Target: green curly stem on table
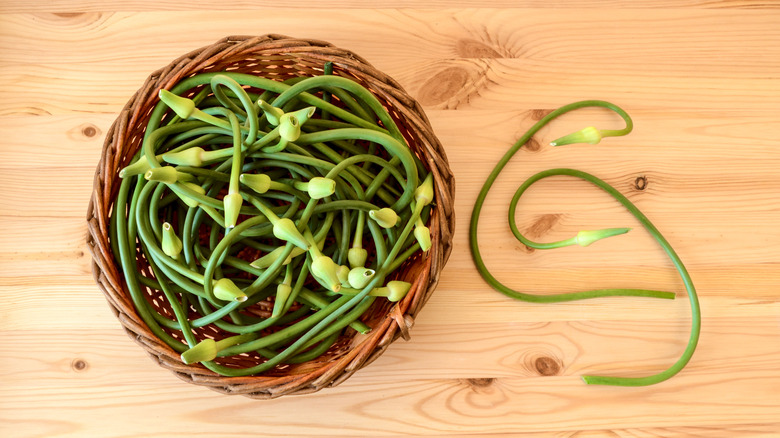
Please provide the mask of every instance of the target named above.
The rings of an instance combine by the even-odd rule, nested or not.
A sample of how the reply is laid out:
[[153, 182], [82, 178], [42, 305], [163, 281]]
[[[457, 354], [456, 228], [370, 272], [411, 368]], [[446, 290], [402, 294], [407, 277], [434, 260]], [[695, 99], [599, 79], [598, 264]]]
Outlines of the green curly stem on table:
[[[572, 169], [551, 169], [533, 175], [518, 188], [509, 205], [509, 224], [513, 233], [523, 244], [535, 249], [549, 249], [576, 244], [586, 246], [598, 240], [626, 233], [629, 229], [623, 228], [587, 231], [582, 231], [572, 238], [557, 242], [541, 243], [532, 241], [521, 234], [515, 222], [517, 203], [524, 192], [533, 184], [543, 179], [554, 176], [566, 176], [578, 178], [589, 182], [611, 195], [634, 216], [658, 243], [669, 257], [682, 279], [690, 301], [692, 320], [689, 341], [680, 358], [666, 370], [650, 376], [637, 378], [583, 375], [583, 380], [589, 384], [625, 386], [642, 386], [655, 384], [668, 379], [680, 372], [690, 360], [698, 342], [701, 323], [700, 307], [693, 283], [681, 260], [669, 243], [643, 213], [622, 194], [605, 182], [590, 174]], [[589, 107], [601, 107], [615, 112], [625, 121], [626, 127], [619, 130], [600, 130], [590, 127], [553, 141], [550, 145], [557, 146], [575, 143], [597, 143], [604, 137], [621, 136], [630, 133], [633, 128], [632, 120], [625, 111], [615, 105], [604, 101], [591, 100], [573, 103], [554, 110], [531, 127], [501, 158], [484, 183], [478, 195], [472, 212], [469, 231], [470, 248], [474, 262], [480, 274], [491, 287], [509, 297], [534, 303], [552, 303], [610, 296], [633, 296], [674, 299], [675, 293], [637, 289], [602, 289], [579, 292], [547, 295], [537, 295], [515, 290], [505, 285], [492, 275], [482, 259], [477, 233], [481, 210], [490, 189], [502, 170], [517, 151], [530, 140], [533, 135], [554, 119], [573, 110]]]

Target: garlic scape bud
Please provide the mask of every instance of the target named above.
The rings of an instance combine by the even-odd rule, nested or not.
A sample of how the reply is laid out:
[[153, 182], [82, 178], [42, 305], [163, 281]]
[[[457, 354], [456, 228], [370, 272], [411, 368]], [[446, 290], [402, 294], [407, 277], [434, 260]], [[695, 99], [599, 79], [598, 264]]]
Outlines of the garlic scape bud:
[[254, 333], [248, 333], [226, 338], [219, 341], [209, 338], [203, 340], [199, 342], [194, 346], [185, 351], [181, 355], [182, 361], [187, 364], [210, 361], [216, 358], [218, 353], [226, 348], [255, 340], [258, 336]]
[[350, 287], [349, 281], [348, 278], [350, 270], [348, 266], [343, 265], [339, 265], [337, 273], [337, 276], [339, 280], [343, 287]]
[[172, 184], [178, 181], [178, 171], [174, 167], [170, 166], [159, 167], [151, 168], [144, 173], [144, 177], [146, 180]]
[[395, 302], [399, 301], [404, 298], [411, 288], [412, 284], [404, 281], [389, 281], [385, 287], [387, 288], [388, 292], [386, 296], [389, 301]]
[[[370, 296], [385, 297], [392, 302], [397, 302], [404, 298], [411, 288], [412, 284], [404, 281], [389, 281], [384, 287], [374, 288], [369, 293]], [[339, 293], [343, 295], [357, 295], [362, 289], [354, 288], [343, 288]]]
[[162, 159], [169, 164], [194, 167], [201, 167], [204, 161], [203, 159], [204, 149], [197, 147], [193, 147], [177, 152], [170, 152], [162, 154]]
[[289, 113], [289, 114], [296, 119], [299, 123], [301, 125], [305, 124], [314, 114], [317, 107], [311, 106]]
[[574, 239], [576, 244], [585, 247], [599, 240], [614, 236], [620, 235], [629, 232], [632, 228], [609, 228], [605, 229], [588, 231], [580, 231]]
[[292, 286], [284, 283], [279, 283], [277, 287], [271, 318], [276, 318], [281, 316], [283, 310], [287, 300], [291, 294], [292, 290]]
[[288, 218], [278, 218], [275, 220], [269, 218], [273, 224], [273, 232], [274, 236], [282, 240], [293, 243], [295, 245], [305, 250], [309, 249], [309, 244], [303, 236], [298, 230], [294, 222]]
[[[200, 204], [197, 199], [187, 195], [186, 193], [177, 192], [177, 194], [182, 201], [188, 206], [192, 208], [198, 207]], [[201, 195], [205, 195], [205, 189], [201, 186], [197, 184], [189, 182], [182, 182], [181, 185]]]
[[301, 127], [314, 113], [316, 109], [315, 107], [308, 107], [300, 110], [284, 114], [279, 117], [279, 134], [283, 141], [294, 142], [301, 136]]
[[364, 267], [357, 267], [350, 270], [348, 274], [348, 282], [351, 288], [357, 289], [361, 289], [365, 287], [375, 275], [375, 271]]
[[239, 181], [243, 184], [259, 194], [265, 193], [270, 189], [271, 185], [271, 180], [269, 176], [265, 174], [250, 174], [242, 173], [239, 178]]
[[280, 317], [286, 305], [287, 300], [291, 294], [292, 290], [291, 282], [292, 283], [293, 270], [291, 265], [287, 265], [285, 272], [285, 276], [282, 283], [278, 284], [271, 317], [273, 318]]
[[223, 199], [225, 222], [225, 228], [229, 229], [235, 227], [237, 223], [243, 201], [241, 194], [237, 192], [233, 192], [225, 195]]
[[212, 339], [208, 338], [201, 341], [181, 354], [181, 360], [186, 364], [190, 364], [198, 362], [206, 362], [215, 359], [218, 352], [217, 349], [216, 342]]
[[333, 195], [335, 192], [336, 186], [336, 182], [332, 179], [324, 177], [314, 177], [307, 181], [295, 181], [293, 185], [296, 189], [307, 192], [312, 199], [321, 199]]
[[310, 249], [310, 254], [312, 257], [311, 268], [311, 272], [314, 278], [323, 286], [330, 291], [337, 292], [342, 288], [338, 273], [340, 266], [333, 261], [329, 256], [326, 256], [321, 253], [318, 255], [314, 255]]
[[[284, 246], [280, 246], [275, 249], [269, 253], [259, 258], [251, 263], [250, 266], [259, 269], [264, 269], [268, 267], [276, 261], [281, 255], [284, 250]], [[292, 259], [304, 253], [304, 250], [296, 246], [293, 248], [291, 253], [283, 263], [284, 266], [290, 263]]]
[[393, 209], [389, 208], [381, 208], [383, 209], [373, 210], [369, 211], [368, 214], [370, 218], [376, 221], [379, 226], [387, 229], [393, 227], [400, 221], [400, 217], [398, 215]]
[[257, 103], [261, 110], [265, 113], [267, 121], [273, 126], [279, 126], [281, 117], [285, 114], [283, 110], [274, 106], [263, 100], [258, 100]]
[[161, 248], [163, 252], [171, 258], [178, 259], [180, 256], [183, 246], [181, 239], [177, 236], [170, 223], [164, 222], [162, 225], [162, 231]]
[[334, 262], [331, 257], [324, 255], [319, 248], [317, 243], [311, 233], [308, 227], [305, 231], [305, 238], [309, 244], [309, 255], [311, 258], [311, 265], [310, 270], [313, 277], [323, 286], [327, 289], [333, 292], [340, 292], [342, 285], [339, 276], [340, 265]]
[[560, 146], [579, 143], [598, 144], [603, 137], [603, 133], [594, 127], [590, 126], [578, 131], [562, 137], [550, 143], [551, 146]]
[[280, 119], [279, 128], [279, 133], [282, 139], [288, 142], [293, 142], [298, 139], [301, 133], [301, 125], [300, 121], [291, 114], [289, 113], [283, 115]]
[[120, 170], [119, 175], [120, 178], [124, 178], [132, 176], [144, 174], [151, 168], [148, 159], [146, 155], [141, 155], [139, 159], [127, 166]]
[[227, 278], [222, 278], [214, 282], [213, 289], [215, 297], [221, 300], [228, 301], [237, 301], [242, 302], [247, 300], [247, 295], [231, 280]]
[[159, 99], [163, 102], [170, 108], [182, 119], [187, 119], [192, 116], [196, 109], [195, 101], [175, 94], [162, 88], [159, 93]]
[[432, 246], [430, 231], [428, 227], [423, 224], [422, 219], [418, 218], [415, 224], [414, 233], [415, 238], [420, 245], [423, 252], [427, 252]]
[[433, 177], [430, 172], [426, 177], [422, 184], [416, 188], [414, 193], [415, 201], [418, 205], [425, 206], [429, 205], [432, 201], [434, 196], [433, 185]]

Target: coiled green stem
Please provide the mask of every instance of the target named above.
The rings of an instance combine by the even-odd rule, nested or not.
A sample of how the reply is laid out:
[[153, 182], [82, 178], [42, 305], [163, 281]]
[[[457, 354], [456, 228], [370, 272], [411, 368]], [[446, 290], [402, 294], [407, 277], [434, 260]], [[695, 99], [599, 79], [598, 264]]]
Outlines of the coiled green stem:
[[[585, 246], [600, 238], [624, 233], [628, 229], [615, 229], [578, 235], [588, 237], [583, 239], [574, 238], [552, 243], [538, 243], [525, 238], [520, 232], [514, 220], [518, 201], [524, 192], [534, 183], [552, 176], [570, 176], [588, 181], [611, 195], [633, 215], [653, 237], [668, 255], [683, 281], [689, 298], [692, 315], [692, 325], [688, 345], [678, 360], [666, 370], [648, 377], [634, 378], [599, 376], [584, 376], [583, 380], [589, 384], [628, 386], [641, 386], [655, 384], [668, 379], [682, 370], [692, 357], [698, 341], [701, 322], [700, 307], [693, 283], [684, 265], [669, 243], [643, 213], [622, 194], [605, 182], [592, 175], [574, 169], [551, 169], [532, 176], [523, 183], [515, 193], [509, 205], [509, 223], [513, 233], [522, 243], [532, 248], [547, 249], [578, 243]], [[479, 193], [472, 212], [469, 231], [469, 240], [472, 257], [480, 274], [491, 287], [512, 298], [535, 303], [551, 303], [609, 296], [636, 296], [673, 299], [674, 293], [639, 289], [604, 289], [549, 295], [531, 294], [515, 290], [503, 284], [490, 273], [481, 256], [477, 232], [481, 209], [491, 187], [500, 173], [515, 153], [540, 129], [559, 116], [577, 109], [587, 107], [600, 107], [612, 110], [626, 122], [626, 128], [619, 130], [598, 130], [591, 127], [554, 141], [552, 145], [556, 146], [578, 142], [597, 143], [602, 137], [626, 135], [632, 131], [633, 123], [627, 113], [615, 105], [604, 101], [590, 100], [573, 103], [552, 111], [529, 129], [502, 157], [488, 177]]]

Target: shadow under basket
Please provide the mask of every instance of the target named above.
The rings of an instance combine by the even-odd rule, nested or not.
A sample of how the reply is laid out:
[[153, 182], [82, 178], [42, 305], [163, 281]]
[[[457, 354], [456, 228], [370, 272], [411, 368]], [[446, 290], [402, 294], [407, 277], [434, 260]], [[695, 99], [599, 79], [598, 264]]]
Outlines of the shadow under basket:
[[[421, 106], [392, 79], [355, 54], [322, 41], [297, 39], [279, 35], [228, 37], [176, 59], [167, 66], [152, 73], [124, 107], [107, 134], [94, 182], [94, 187], [87, 214], [88, 230], [87, 242], [91, 253], [94, 278], [126, 332], [160, 365], [184, 380], [225, 394], [240, 394], [251, 398], [266, 399], [286, 395], [310, 393], [338, 384], [375, 359], [398, 337], [409, 339], [409, 328], [437, 285], [440, 274], [451, 252], [454, 223], [453, 205], [454, 181], [444, 150], [434, 134]], [[146, 126], [161, 89], [167, 89], [184, 79], [198, 73], [229, 71], [251, 74], [281, 81], [294, 77], [322, 75], [324, 63], [333, 62], [333, 74], [352, 79], [372, 92], [386, 108], [412, 150], [434, 176], [435, 196], [429, 223], [433, 247], [426, 253], [418, 252], [388, 278], [407, 281], [413, 286], [402, 301], [394, 303], [378, 298], [361, 318], [372, 330], [364, 336], [348, 328], [326, 353], [308, 362], [278, 366], [257, 376], [227, 377], [214, 373], [198, 363], [187, 365], [181, 361], [179, 354], [155, 336], [137, 313], [125, 282], [123, 273], [113, 253], [110, 238], [110, 216], [121, 181], [118, 174], [141, 148]], [[235, 360], [247, 362], [262, 361], [260, 357], [238, 356]], [[164, 302], [154, 299], [159, 292], [146, 288], [151, 302]], [[144, 260], [136, 260], [143, 270]]]

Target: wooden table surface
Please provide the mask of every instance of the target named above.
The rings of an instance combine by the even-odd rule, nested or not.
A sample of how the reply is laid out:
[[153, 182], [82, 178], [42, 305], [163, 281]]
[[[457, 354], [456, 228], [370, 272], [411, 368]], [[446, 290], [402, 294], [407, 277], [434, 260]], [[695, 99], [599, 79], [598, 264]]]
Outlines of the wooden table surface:
[[[780, 434], [780, 10], [776, 2], [752, 0], [656, 0], [650, 1], [584, 0], [568, 2], [494, 0], [487, 9], [479, 0], [394, 1], [294, 0], [273, 3], [165, 0], [3, 0], [0, 4], [0, 344], [0, 435], [8, 437], [303, 436], [755, 437]], [[121, 328], [92, 279], [84, 219], [105, 134], [122, 106], [151, 72], [184, 53], [227, 36], [267, 33], [321, 39], [355, 51], [397, 80], [422, 103], [446, 151], [457, 180], [455, 247], [438, 288], [412, 328], [411, 341], [396, 341], [381, 358], [340, 385], [314, 394], [263, 401], [223, 395], [183, 382], [151, 361]], [[512, 238], [505, 216], [512, 193], [529, 175], [550, 167], [572, 167], [598, 175], [628, 196], [663, 232], [687, 266], [700, 294], [703, 317], [700, 344], [688, 367], [666, 383], [638, 388], [586, 386], [578, 377], [587, 373], [639, 376], [660, 372], [676, 360], [688, 340], [691, 318], [683, 284], [663, 251], [615, 201], [584, 182], [559, 177], [530, 189], [516, 217], [520, 228], [541, 241], [568, 237], [580, 229], [633, 226], [633, 232], [589, 247], [530, 252]], [[468, 250], [467, 224], [479, 187], [503, 152], [544, 112], [581, 99], [605, 99], [624, 107], [637, 125], [629, 137], [605, 139], [600, 145], [547, 146], [552, 139], [589, 125], [611, 129], [623, 123], [608, 111], [584, 110], [567, 116], [543, 129], [528, 148], [518, 153], [487, 200], [480, 229], [487, 262], [499, 279], [524, 292], [547, 293], [611, 287], [651, 288], [677, 292], [676, 301], [635, 298], [613, 298], [549, 305], [517, 302], [492, 290], [476, 272]]]

